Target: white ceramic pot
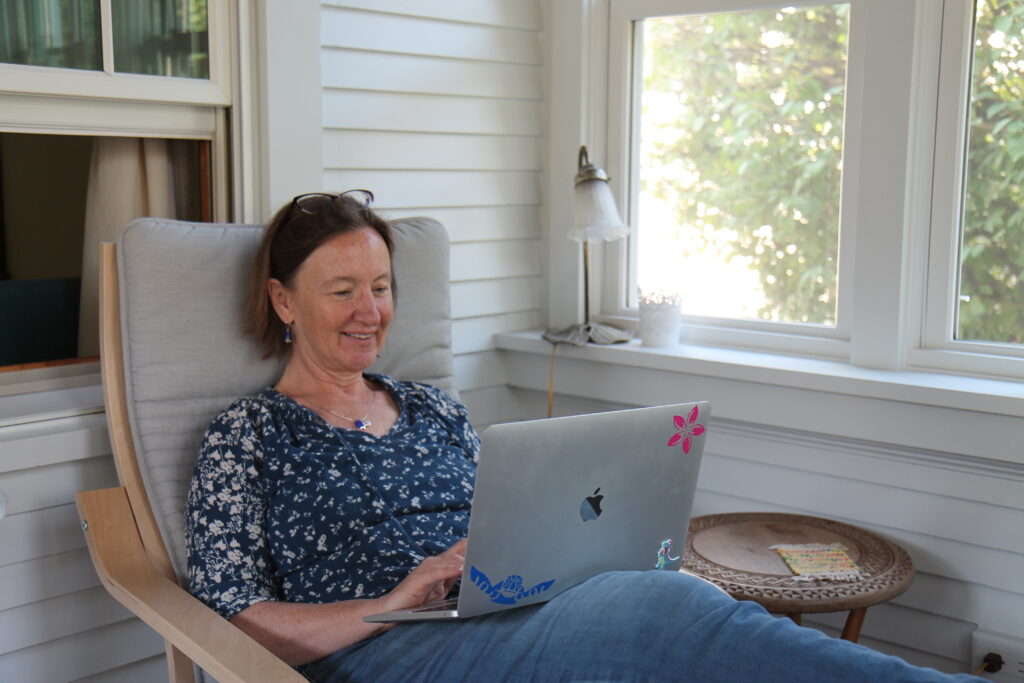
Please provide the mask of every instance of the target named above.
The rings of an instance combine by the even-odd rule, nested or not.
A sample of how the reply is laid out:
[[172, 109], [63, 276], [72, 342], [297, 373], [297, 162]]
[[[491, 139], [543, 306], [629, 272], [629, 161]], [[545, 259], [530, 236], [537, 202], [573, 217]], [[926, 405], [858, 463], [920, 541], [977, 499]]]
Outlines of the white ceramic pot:
[[639, 310], [640, 331], [641, 345], [651, 347], [673, 346], [679, 343], [682, 319], [681, 311], [678, 305], [662, 303], [649, 303], [641, 302]]

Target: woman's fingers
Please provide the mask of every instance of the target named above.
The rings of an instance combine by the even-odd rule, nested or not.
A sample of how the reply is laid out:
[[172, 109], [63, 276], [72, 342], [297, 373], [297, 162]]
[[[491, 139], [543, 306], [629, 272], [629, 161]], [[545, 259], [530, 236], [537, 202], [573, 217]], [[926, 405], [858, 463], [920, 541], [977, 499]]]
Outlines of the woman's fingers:
[[397, 586], [385, 598], [388, 606], [386, 611], [416, 607], [446, 597], [452, 586], [462, 574], [467, 541], [463, 539], [438, 555], [426, 558]]

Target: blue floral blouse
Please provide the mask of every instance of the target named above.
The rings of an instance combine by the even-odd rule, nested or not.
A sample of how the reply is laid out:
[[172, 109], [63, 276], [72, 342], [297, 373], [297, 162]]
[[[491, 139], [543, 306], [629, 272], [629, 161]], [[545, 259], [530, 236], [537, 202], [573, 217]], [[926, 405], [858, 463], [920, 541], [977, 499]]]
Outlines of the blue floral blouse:
[[205, 435], [193, 475], [185, 513], [190, 592], [226, 618], [264, 600], [315, 603], [380, 596], [395, 586], [425, 557], [439, 553], [467, 534], [479, 439], [468, 420], [466, 409], [438, 388], [366, 374], [389, 391], [401, 414], [385, 436], [333, 427], [309, 409], [271, 388], [237, 401], [213, 421]]

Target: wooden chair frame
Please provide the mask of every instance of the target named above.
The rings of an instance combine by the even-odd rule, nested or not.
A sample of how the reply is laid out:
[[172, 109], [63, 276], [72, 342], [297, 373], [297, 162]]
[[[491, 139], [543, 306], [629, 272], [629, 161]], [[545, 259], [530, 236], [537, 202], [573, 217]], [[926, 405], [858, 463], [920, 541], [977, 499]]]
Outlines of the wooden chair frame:
[[92, 561], [101, 581], [110, 594], [165, 639], [170, 681], [176, 683], [194, 682], [193, 661], [222, 683], [306, 681], [304, 677], [180, 587], [146, 493], [136, 456], [128, 415], [121, 337], [116, 244], [101, 244], [100, 267], [101, 364], [108, 428], [121, 487], [82, 492], [75, 498]]

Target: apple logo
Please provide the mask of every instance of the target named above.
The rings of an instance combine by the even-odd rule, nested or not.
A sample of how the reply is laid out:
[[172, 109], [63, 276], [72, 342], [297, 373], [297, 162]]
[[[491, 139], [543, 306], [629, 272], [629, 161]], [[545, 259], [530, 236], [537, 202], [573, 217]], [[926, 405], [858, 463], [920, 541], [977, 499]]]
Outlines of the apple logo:
[[601, 502], [604, 497], [603, 495], [599, 495], [600, 487], [598, 487], [591, 496], [586, 497], [580, 504], [580, 514], [581, 518], [584, 522], [594, 520], [602, 514], [601, 506]]

